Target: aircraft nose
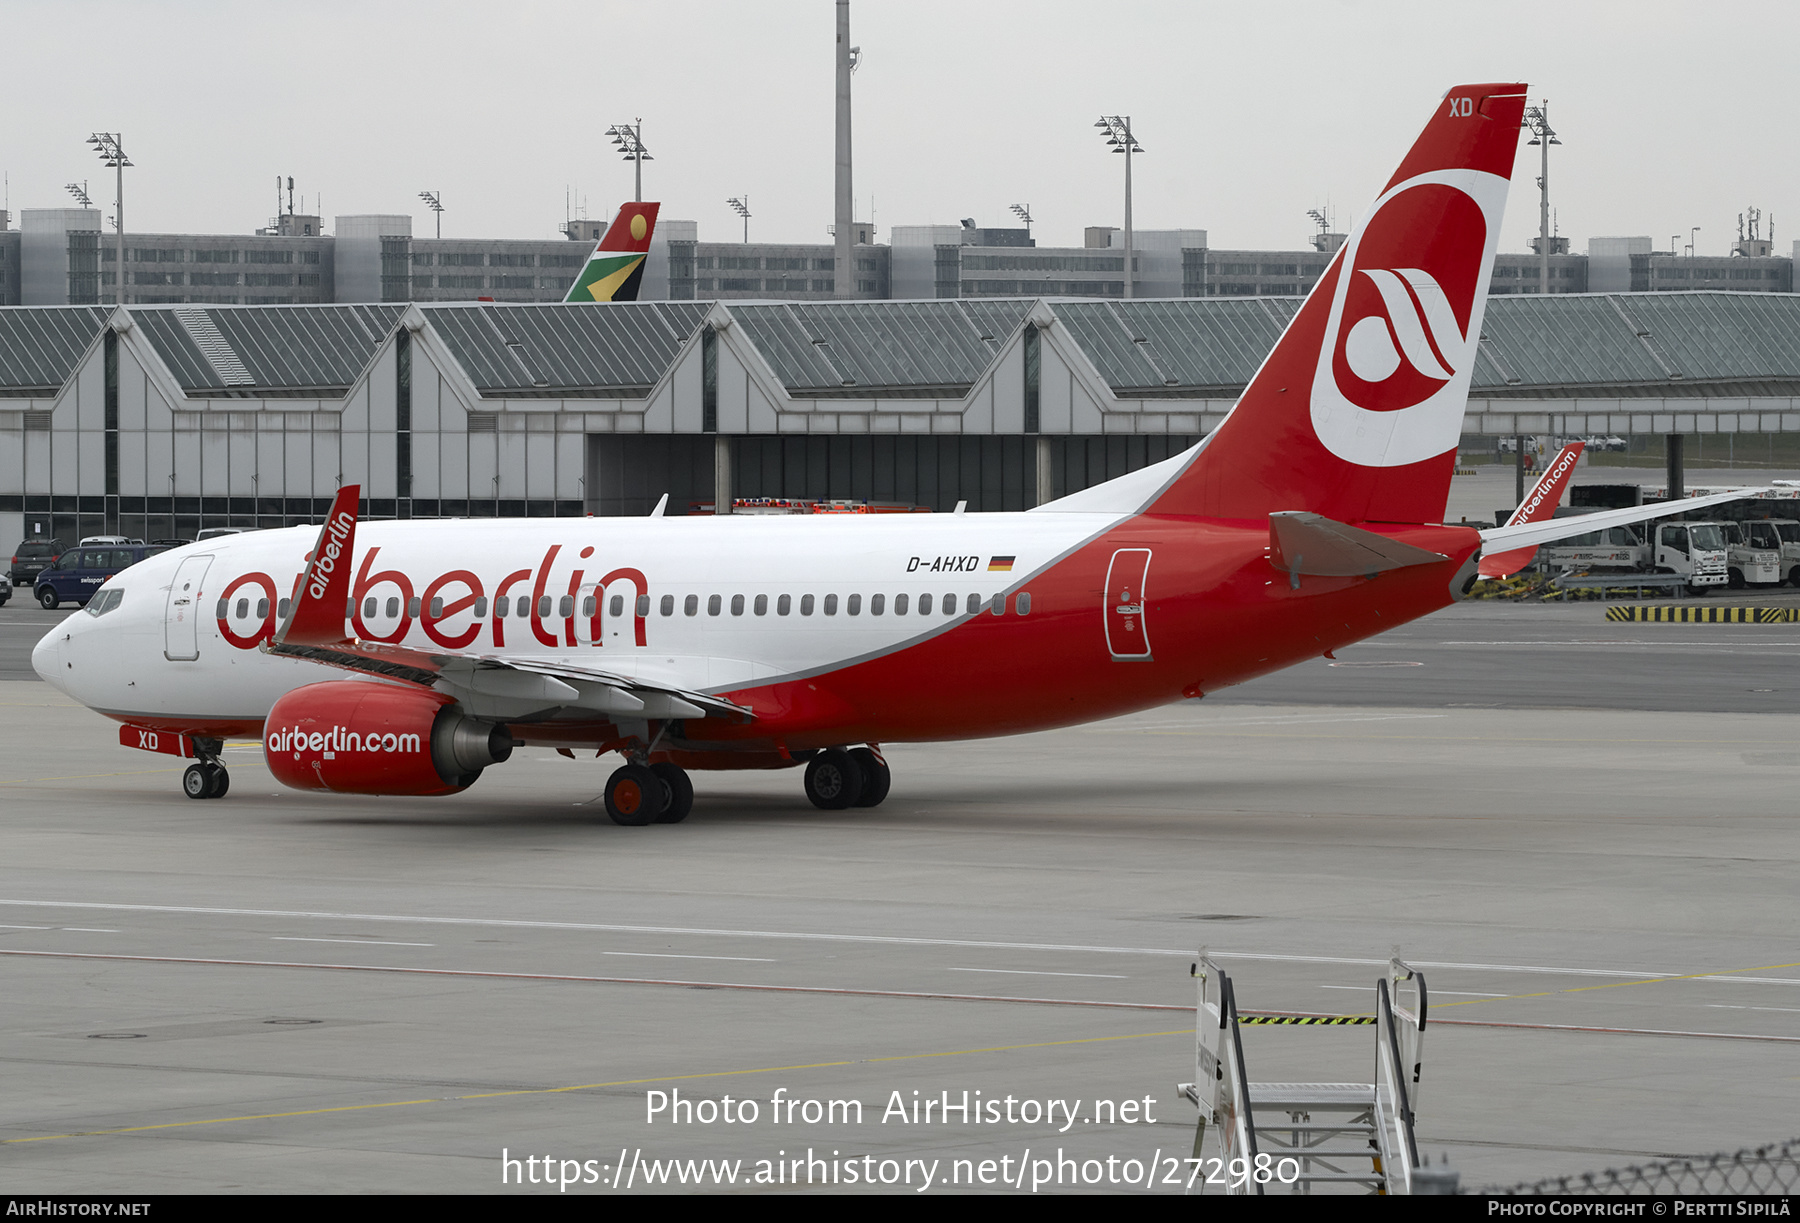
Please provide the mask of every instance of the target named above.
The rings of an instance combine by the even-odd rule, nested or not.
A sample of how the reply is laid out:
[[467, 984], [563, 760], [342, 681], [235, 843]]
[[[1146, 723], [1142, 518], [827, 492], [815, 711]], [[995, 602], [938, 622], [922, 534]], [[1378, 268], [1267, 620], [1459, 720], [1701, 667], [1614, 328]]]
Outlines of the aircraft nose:
[[61, 653], [62, 640], [68, 629], [59, 623], [43, 636], [33, 649], [32, 656], [33, 668], [41, 679], [61, 689], [65, 687], [62, 674]]

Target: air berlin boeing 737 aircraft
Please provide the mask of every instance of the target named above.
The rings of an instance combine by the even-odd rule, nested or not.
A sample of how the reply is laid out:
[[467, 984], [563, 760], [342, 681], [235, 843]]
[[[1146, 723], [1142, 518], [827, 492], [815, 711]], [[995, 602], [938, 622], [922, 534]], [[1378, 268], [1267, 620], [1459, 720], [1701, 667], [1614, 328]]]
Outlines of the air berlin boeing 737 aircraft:
[[[1452, 88], [1222, 425], [1187, 453], [1029, 512], [917, 516], [721, 517], [357, 523], [358, 488], [342, 488], [324, 527], [258, 532], [190, 545], [130, 567], [36, 646], [33, 665], [46, 680], [123, 725], [121, 743], [196, 759], [183, 781], [190, 797], [219, 797], [229, 782], [218, 755], [226, 737], [260, 735], [271, 772], [291, 787], [383, 796], [458, 793], [522, 743], [625, 756], [605, 788], [608, 814], [626, 825], [683, 819], [693, 800], [687, 770], [805, 766], [805, 793], [820, 808], [878, 805], [890, 786], [879, 744], [1007, 735], [1099, 719], [1201, 695], [1323, 654], [1453, 603], [1474, 576], [1483, 532], [1441, 525], [1524, 103], [1522, 84]], [[1655, 515], [1643, 508], [1486, 531], [1488, 544], [1518, 547]]]

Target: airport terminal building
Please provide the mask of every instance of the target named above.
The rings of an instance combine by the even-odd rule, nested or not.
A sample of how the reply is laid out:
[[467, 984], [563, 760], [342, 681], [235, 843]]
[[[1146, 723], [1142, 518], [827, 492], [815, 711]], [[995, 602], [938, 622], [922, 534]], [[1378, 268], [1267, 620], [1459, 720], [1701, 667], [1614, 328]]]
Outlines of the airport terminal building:
[[[253, 235], [126, 234], [124, 304], [305, 305], [471, 301], [560, 302], [604, 225], [570, 220], [563, 238], [544, 241], [414, 237], [408, 214], [338, 216], [328, 237], [319, 216], [286, 214]], [[857, 224], [852, 300], [894, 300], [1047, 297], [1125, 298], [1124, 238], [1115, 227], [1088, 227], [1081, 247], [1039, 247], [1028, 228], [982, 228], [970, 219], [959, 225], [893, 226], [890, 244], [875, 244], [873, 227]], [[830, 244], [701, 242], [696, 222], [661, 219], [639, 294], [646, 301], [834, 300], [835, 250]], [[1203, 229], [1141, 230], [1133, 235], [1133, 298], [1303, 297], [1322, 273], [1344, 235], [1319, 233], [1307, 249], [1284, 251], [1214, 249]], [[1774, 255], [1767, 240], [1744, 241], [1731, 256], [1702, 256], [1655, 250], [1649, 237], [1591, 238], [1586, 254], [1567, 253], [1567, 240], [1554, 238], [1547, 285], [1550, 293], [1681, 291], [1792, 292], [1794, 258]], [[15, 230], [0, 213], [0, 305], [117, 305], [120, 251], [97, 208], [25, 209]], [[1497, 254], [1490, 295], [1536, 294], [1545, 286], [1537, 254]]]
[[[1021, 510], [1174, 454], [1216, 426], [1300, 305], [1295, 297], [1122, 300], [1022, 297], [908, 301], [670, 301], [591, 305], [426, 302], [274, 306], [171, 304], [18, 307], [0, 310], [0, 535], [191, 537], [200, 526], [277, 526], [318, 520], [340, 483], [362, 483], [371, 517], [644, 514], [667, 492], [673, 514], [749, 497], [852, 498], [945, 510]], [[1800, 433], [1800, 299], [1790, 294], [1695, 292], [1501, 297], [1489, 303], [1465, 427], [1466, 435]]]

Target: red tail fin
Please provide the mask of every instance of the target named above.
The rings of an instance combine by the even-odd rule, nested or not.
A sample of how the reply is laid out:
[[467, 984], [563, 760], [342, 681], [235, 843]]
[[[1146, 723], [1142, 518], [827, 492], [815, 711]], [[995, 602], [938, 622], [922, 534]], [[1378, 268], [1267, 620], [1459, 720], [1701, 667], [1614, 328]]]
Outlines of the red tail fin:
[[1151, 512], [1254, 519], [1279, 511], [1311, 511], [1339, 521], [1436, 522], [1444, 511], [1524, 104], [1523, 84], [1464, 85], [1451, 89], [1381, 195], [1365, 213], [1225, 422], [1207, 440], [1192, 463], [1149, 508]]
[[350, 593], [352, 558], [360, 485], [341, 486], [327, 516], [286, 620], [280, 625], [275, 638], [279, 643], [300, 645], [337, 643], [345, 639], [346, 609]]
[[[1550, 463], [1535, 486], [1508, 519], [1506, 527], [1551, 519], [1571, 479], [1585, 443], [1577, 442], [1564, 447]], [[1538, 548], [1533, 546], [1490, 555], [1484, 554], [1479, 564], [1479, 576], [1486, 578], [1507, 577], [1530, 564]]]
[[628, 202], [622, 204], [612, 225], [605, 230], [596, 248], [597, 254], [642, 253], [648, 251], [660, 207], [660, 202]]

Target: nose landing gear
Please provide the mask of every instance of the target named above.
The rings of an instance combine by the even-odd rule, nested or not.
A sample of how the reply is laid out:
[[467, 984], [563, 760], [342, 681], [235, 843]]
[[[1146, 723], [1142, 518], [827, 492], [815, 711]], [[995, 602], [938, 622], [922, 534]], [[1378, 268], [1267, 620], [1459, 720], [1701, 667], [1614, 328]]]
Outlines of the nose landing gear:
[[202, 763], [189, 766], [183, 777], [183, 792], [191, 799], [207, 799], [224, 797], [229, 788], [229, 774], [226, 768], [216, 763]]
[[182, 783], [184, 794], [192, 800], [223, 798], [229, 790], [229, 773], [217, 756], [223, 745], [222, 740], [194, 738], [190, 742], [199, 762], [188, 767], [184, 773]]

